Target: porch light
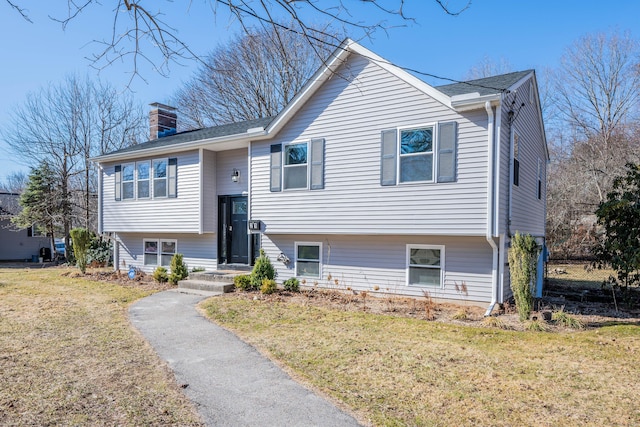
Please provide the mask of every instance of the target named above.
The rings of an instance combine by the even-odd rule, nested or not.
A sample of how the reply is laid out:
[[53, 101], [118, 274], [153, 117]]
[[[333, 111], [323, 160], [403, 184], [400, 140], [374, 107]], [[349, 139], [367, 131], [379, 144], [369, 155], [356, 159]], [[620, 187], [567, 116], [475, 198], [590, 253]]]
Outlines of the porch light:
[[240, 170], [239, 170], [235, 168], [234, 167], [231, 178], [233, 182], [238, 182], [240, 177]]

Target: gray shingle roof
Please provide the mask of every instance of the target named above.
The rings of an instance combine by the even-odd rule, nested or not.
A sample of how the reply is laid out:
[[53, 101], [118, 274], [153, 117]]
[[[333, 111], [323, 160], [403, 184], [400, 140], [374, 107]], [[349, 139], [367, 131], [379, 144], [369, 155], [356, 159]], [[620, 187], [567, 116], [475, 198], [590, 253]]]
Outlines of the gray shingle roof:
[[496, 94], [506, 90], [525, 76], [534, 70], [526, 70], [524, 71], [514, 72], [505, 74], [458, 83], [449, 84], [435, 87], [439, 91], [449, 96], [459, 95], [476, 92], [480, 94], [480, 96]]
[[266, 127], [272, 121], [274, 117], [263, 118], [240, 122], [205, 128], [183, 132], [170, 136], [163, 137], [128, 147], [107, 154], [108, 155], [132, 152], [143, 150], [168, 146], [195, 141], [242, 134], [253, 128]]

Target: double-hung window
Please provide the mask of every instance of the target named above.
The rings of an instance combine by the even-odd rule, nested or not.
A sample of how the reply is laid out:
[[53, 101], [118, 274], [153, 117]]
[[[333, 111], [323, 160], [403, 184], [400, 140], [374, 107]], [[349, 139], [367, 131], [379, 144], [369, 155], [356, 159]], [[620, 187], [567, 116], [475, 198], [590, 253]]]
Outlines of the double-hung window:
[[320, 190], [324, 189], [325, 138], [313, 138], [308, 141], [287, 143], [283, 144], [279, 143], [270, 145], [270, 178], [269, 183], [271, 192], [279, 192], [283, 190], [298, 189]]
[[381, 142], [380, 185], [385, 186], [394, 186], [400, 183], [448, 183], [457, 181], [457, 122], [453, 121], [406, 128], [400, 128], [383, 130], [381, 134]]
[[137, 198], [150, 198], [150, 161], [144, 161], [142, 162], [137, 162]]
[[295, 244], [296, 256], [296, 260], [295, 264], [296, 272], [296, 276], [302, 277], [321, 278], [322, 249], [322, 243], [314, 243], [298, 242]]
[[423, 286], [442, 287], [443, 281], [444, 259], [444, 246], [422, 245], [407, 245], [407, 282], [409, 286]]
[[307, 149], [308, 147], [306, 142], [287, 144], [284, 147], [283, 185], [284, 189], [307, 189], [308, 169]]
[[157, 160], [153, 160], [153, 190], [154, 198], [163, 197], [167, 197], [167, 159], [159, 159]]
[[428, 126], [414, 129], [399, 130], [400, 134], [399, 171], [400, 182], [429, 181], [433, 181], [434, 139], [434, 126]]
[[135, 199], [135, 163], [131, 163], [122, 165], [122, 199]]
[[144, 248], [144, 265], [149, 266], [169, 266], [172, 258], [176, 252], [177, 240], [148, 239], [143, 240]]

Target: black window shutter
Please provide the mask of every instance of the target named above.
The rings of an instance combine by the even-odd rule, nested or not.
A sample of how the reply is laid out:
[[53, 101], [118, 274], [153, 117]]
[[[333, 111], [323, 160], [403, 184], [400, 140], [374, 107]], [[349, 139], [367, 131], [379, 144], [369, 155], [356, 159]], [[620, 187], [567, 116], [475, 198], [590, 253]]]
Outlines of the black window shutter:
[[513, 185], [518, 186], [519, 186], [519, 160], [514, 158], [514, 166], [513, 170], [514, 172], [513, 181]]
[[310, 156], [310, 190], [324, 189], [324, 150], [325, 142], [324, 138], [311, 139]]
[[394, 130], [385, 130], [381, 132], [381, 172], [380, 181], [382, 186], [396, 185], [397, 155], [397, 130], [393, 129]]
[[438, 135], [438, 182], [454, 182], [456, 178], [457, 138], [456, 139], [457, 122], [447, 122], [439, 124]]
[[33, 237], [33, 227], [35, 226], [32, 226], [27, 228], [27, 237]]
[[115, 171], [114, 175], [115, 187], [114, 192], [115, 196], [115, 200], [117, 201], [121, 200], [121, 188], [122, 170], [122, 166], [120, 165], [116, 165], [114, 169]]
[[168, 168], [167, 175], [168, 183], [167, 181], [168, 197], [171, 198], [177, 198], [177, 158], [168, 158]]
[[282, 187], [281, 179], [282, 171], [282, 144], [273, 144], [270, 148], [270, 192], [277, 192], [281, 191]]

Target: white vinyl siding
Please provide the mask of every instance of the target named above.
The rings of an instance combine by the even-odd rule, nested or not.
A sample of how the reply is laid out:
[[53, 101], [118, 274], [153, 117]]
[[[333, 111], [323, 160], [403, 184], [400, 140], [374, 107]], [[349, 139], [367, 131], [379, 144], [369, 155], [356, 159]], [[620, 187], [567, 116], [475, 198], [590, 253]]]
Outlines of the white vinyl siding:
[[[518, 142], [517, 157], [519, 161], [519, 186], [512, 185], [512, 218], [510, 230], [512, 235], [517, 231], [538, 236], [545, 235], [546, 197], [546, 153], [543, 141], [542, 129], [539, 125], [537, 103], [525, 103], [525, 105], [521, 108], [512, 125], [512, 132], [518, 135]], [[517, 91], [518, 96], [516, 104], [520, 104], [527, 100], [522, 95], [529, 95], [529, 87], [532, 83], [532, 79], [523, 84], [522, 88]], [[538, 200], [538, 183], [541, 179], [541, 196]]]
[[[115, 201], [115, 166], [120, 163], [103, 164], [103, 192], [102, 196], [103, 206], [103, 232], [148, 232], [161, 233], [169, 231], [179, 233], [200, 231], [200, 176], [199, 155], [198, 151], [191, 151], [173, 155], [177, 160], [177, 193], [180, 197], [168, 197]], [[152, 161], [153, 158], [137, 158], [136, 161]]]
[[[134, 266], [149, 274], [153, 272], [158, 264], [148, 265], [144, 265], [144, 244], [145, 240], [157, 241], [176, 242], [176, 251], [184, 256], [184, 261], [188, 266], [190, 270], [195, 267], [201, 267], [207, 270], [215, 270], [217, 267], [217, 239], [215, 234], [175, 234], [171, 233], [155, 234], [152, 237], [145, 233], [118, 233], [116, 237], [119, 244], [119, 256], [118, 265], [120, 269], [128, 270], [129, 266]], [[169, 253], [166, 253], [166, 259], [170, 260]]]
[[[221, 151], [217, 153], [216, 170], [217, 191], [218, 195], [240, 195], [248, 191], [248, 159], [247, 161], [248, 152], [246, 148], [226, 151]], [[240, 174], [238, 181], [234, 182], [232, 179], [234, 169], [238, 170]]]
[[[296, 277], [295, 262], [287, 264], [277, 260], [278, 255], [282, 253], [292, 261], [296, 259], [296, 242], [322, 242], [322, 270], [320, 279], [306, 279], [307, 286], [316, 284], [320, 288], [376, 292], [387, 294], [423, 297], [423, 291], [427, 290], [432, 297], [471, 302], [487, 302], [491, 301], [492, 250], [484, 237], [389, 235], [266, 235], [262, 235], [262, 247], [270, 258], [277, 271], [277, 280], [281, 282], [291, 277]], [[407, 245], [416, 246], [422, 245], [446, 248], [446, 263], [442, 253], [442, 286], [407, 286]]]
[[[459, 114], [363, 58], [355, 56], [348, 67], [341, 68], [335, 73], [345, 78], [329, 79], [271, 142], [252, 142], [251, 163], [251, 218], [264, 221], [266, 233], [334, 233], [433, 234], [482, 235], [486, 234], [487, 175], [487, 115], [485, 109]], [[457, 122], [457, 172], [455, 182], [381, 186], [381, 132], [386, 129], [409, 128], [439, 122]], [[321, 135], [324, 139], [324, 189], [320, 191], [270, 191], [271, 146], [310, 139]]]

